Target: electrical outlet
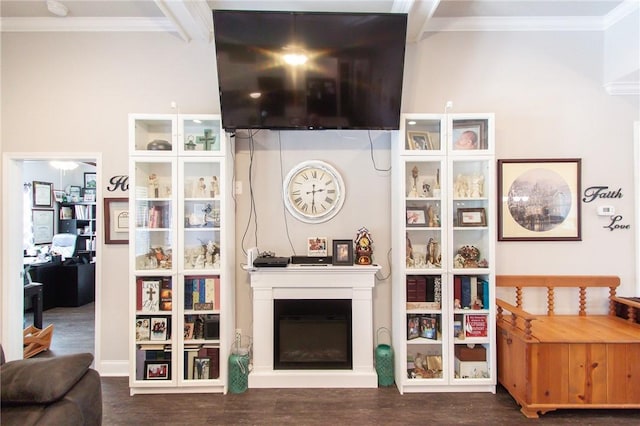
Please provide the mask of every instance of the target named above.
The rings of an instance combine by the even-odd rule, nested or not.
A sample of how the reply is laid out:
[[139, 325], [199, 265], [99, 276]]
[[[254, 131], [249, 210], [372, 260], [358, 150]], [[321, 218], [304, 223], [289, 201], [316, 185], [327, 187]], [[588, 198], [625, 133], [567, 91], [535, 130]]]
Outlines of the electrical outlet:
[[235, 184], [235, 194], [237, 195], [241, 195], [243, 191], [243, 188], [242, 181], [236, 181]]
[[236, 339], [239, 339], [242, 334], [240, 327], [239, 329], [238, 327], [235, 331], [235, 335]]

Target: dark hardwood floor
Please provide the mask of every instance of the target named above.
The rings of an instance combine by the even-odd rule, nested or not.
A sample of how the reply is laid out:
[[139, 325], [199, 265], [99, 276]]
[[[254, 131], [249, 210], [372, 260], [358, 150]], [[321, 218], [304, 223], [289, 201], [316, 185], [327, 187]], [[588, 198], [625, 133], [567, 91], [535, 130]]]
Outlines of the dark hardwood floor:
[[[127, 377], [103, 377], [103, 425], [140, 425], [331, 425], [364, 424], [387, 425], [486, 425], [490, 424], [503, 425], [640, 425], [640, 410], [560, 410], [547, 413], [536, 420], [527, 419], [519, 411], [519, 407], [503, 387], [498, 386], [496, 394], [468, 393], [399, 394], [395, 386], [375, 389], [249, 389], [241, 394], [167, 394], [130, 396]], [[38, 356], [51, 356], [82, 352], [93, 352], [94, 304], [89, 304], [79, 308], [55, 308], [44, 312], [44, 326], [53, 322], [55, 330], [51, 350]], [[25, 322], [30, 325], [28, 313]]]
[[[53, 323], [54, 327], [52, 342], [49, 351], [42, 352], [35, 357], [46, 357], [85, 352], [94, 353], [94, 333], [95, 325], [94, 316], [95, 306], [93, 302], [82, 306], [69, 308], [57, 307], [43, 311], [43, 328]], [[33, 313], [26, 312], [24, 318], [25, 326], [33, 324]]]

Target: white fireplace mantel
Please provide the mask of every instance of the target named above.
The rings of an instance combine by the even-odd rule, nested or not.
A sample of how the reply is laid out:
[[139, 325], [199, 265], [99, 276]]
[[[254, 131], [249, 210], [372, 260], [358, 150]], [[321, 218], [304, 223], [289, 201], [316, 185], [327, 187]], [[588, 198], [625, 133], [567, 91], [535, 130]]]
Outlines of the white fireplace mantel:
[[[295, 266], [291, 265], [285, 268], [278, 267], [249, 269], [253, 298], [253, 369], [249, 375], [249, 388], [294, 388], [298, 387], [313, 388], [354, 388], [377, 387], [377, 376], [374, 368], [373, 315], [372, 293], [375, 282], [375, 273], [381, 268], [377, 265], [363, 266]], [[273, 320], [275, 299], [352, 299], [352, 350], [353, 366], [351, 370], [274, 370], [274, 339]]]

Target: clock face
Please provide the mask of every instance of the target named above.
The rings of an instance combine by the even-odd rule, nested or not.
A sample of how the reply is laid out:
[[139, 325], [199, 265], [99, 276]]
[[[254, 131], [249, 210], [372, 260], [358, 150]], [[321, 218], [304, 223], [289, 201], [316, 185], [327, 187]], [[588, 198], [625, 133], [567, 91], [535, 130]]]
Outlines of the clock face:
[[327, 221], [336, 215], [343, 205], [345, 193], [344, 183], [339, 173], [329, 164], [321, 161], [314, 160], [303, 162], [294, 167], [285, 178], [283, 191], [285, 199], [285, 204], [289, 212], [299, 220], [309, 223], [319, 223]]

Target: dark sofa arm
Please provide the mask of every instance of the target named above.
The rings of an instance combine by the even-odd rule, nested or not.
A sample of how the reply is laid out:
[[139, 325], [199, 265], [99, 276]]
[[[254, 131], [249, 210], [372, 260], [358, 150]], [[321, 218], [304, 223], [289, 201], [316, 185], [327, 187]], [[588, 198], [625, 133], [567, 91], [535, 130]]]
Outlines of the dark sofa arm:
[[38, 358], [10, 361], [0, 367], [0, 390], [2, 405], [37, 404], [48, 404], [60, 399], [85, 375], [93, 360], [93, 354], [84, 353], [48, 358]]

